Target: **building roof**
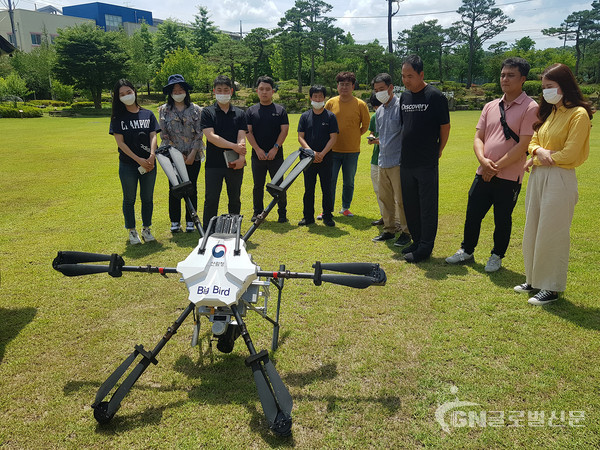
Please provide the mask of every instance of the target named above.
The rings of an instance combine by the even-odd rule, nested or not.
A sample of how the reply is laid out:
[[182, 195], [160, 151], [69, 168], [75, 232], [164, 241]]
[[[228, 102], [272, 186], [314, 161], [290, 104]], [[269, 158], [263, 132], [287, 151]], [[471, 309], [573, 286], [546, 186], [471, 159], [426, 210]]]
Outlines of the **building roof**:
[[15, 51], [16, 49], [9, 41], [4, 38], [4, 37], [0, 36], [0, 55], [9, 54]]

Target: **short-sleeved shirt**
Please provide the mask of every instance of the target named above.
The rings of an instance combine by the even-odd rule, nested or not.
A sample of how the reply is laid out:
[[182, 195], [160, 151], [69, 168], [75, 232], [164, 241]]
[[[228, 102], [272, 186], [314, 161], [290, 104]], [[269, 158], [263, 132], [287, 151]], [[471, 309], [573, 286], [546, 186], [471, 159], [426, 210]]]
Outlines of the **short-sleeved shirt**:
[[388, 104], [379, 107], [376, 113], [376, 122], [379, 135], [380, 148], [378, 161], [378, 165], [383, 168], [390, 168], [395, 167], [401, 164], [402, 138], [402, 125], [400, 119], [400, 103], [397, 96], [394, 94]]
[[[273, 103], [269, 105], [264, 105], [258, 103], [247, 109], [246, 114], [247, 124], [252, 126], [252, 132], [258, 146], [266, 152], [273, 148], [281, 131], [281, 125], [289, 125], [289, 120], [285, 108], [281, 105]], [[283, 159], [283, 148], [281, 145], [274, 159]], [[256, 157], [256, 149], [253, 149], [253, 157]]]
[[338, 124], [335, 116], [332, 112], [325, 109], [319, 114], [315, 114], [313, 109], [310, 109], [302, 114], [299, 120], [298, 128], [298, 132], [305, 132], [304, 139], [313, 151], [318, 152], [322, 151], [325, 147], [330, 139], [330, 134], [339, 132]]
[[[236, 143], [238, 139], [238, 133], [240, 130], [247, 131], [246, 118], [244, 111], [230, 104], [227, 114], [222, 110], [216, 101], [215, 104], [202, 109], [201, 118], [201, 129], [209, 128], [213, 128], [215, 134], [228, 141]], [[226, 149], [217, 146], [211, 142], [207, 142], [206, 159], [205, 168], [228, 168], [222, 152]]]
[[448, 102], [445, 96], [436, 88], [428, 84], [421, 91], [414, 93], [408, 90], [404, 91], [400, 99], [402, 130], [402, 167], [409, 168], [437, 166], [439, 161], [440, 126], [450, 123]]
[[[379, 144], [373, 144], [373, 151], [371, 161], [371, 165], [378, 165], [379, 148]], [[376, 127], [376, 113], [373, 113], [370, 120], [369, 129], [372, 132], [373, 136], [377, 137], [378, 133]]]
[[[111, 119], [109, 130], [109, 134], [122, 134], [126, 145], [131, 149], [133, 153], [142, 158], [147, 159], [150, 155], [150, 134], [153, 132], [160, 133], [160, 126], [154, 114], [149, 110], [141, 108], [135, 114], [128, 111], [123, 115]], [[128, 164], [139, 166], [138, 163], [127, 155], [119, 148], [119, 160]]]
[[353, 97], [347, 102], [342, 102], [339, 96], [335, 96], [327, 101], [325, 108], [335, 114], [338, 123], [339, 131], [339, 135], [334, 145], [332, 150], [339, 153], [356, 153], [360, 152], [361, 136], [367, 129], [370, 119], [367, 105], [363, 100]]
[[190, 105], [181, 111], [174, 107], [164, 104], [159, 107], [159, 123], [161, 127], [161, 142], [171, 145], [180, 151], [186, 158], [194, 149], [198, 149], [195, 158], [196, 162], [202, 160], [204, 156], [204, 151], [203, 134], [200, 127], [201, 107], [191, 102]]
[[[512, 149], [518, 143], [512, 138], [506, 139], [500, 119], [500, 110], [499, 105], [500, 101], [504, 101], [505, 116], [508, 126], [519, 136], [532, 136], [534, 132], [533, 125], [537, 120], [538, 104], [523, 91], [512, 103], [506, 103], [504, 95], [501, 99], [496, 99], [486, 104], [483, 109], [479, 120], [475, 129], [483, 131], [484, 141], [484, 157], [496, 162]], [[500, 170], [496, 177], [503, 179], [522, 182], [526, 155], [524, 150], [522, 157], [516, 162]], [[483, 174], [481, 166], [477, 170], [477, 174]]]

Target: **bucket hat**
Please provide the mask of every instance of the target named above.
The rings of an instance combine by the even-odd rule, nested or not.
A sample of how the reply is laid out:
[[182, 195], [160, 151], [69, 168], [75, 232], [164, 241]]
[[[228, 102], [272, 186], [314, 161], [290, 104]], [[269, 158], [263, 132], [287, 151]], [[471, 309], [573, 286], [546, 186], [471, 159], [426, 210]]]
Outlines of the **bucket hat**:
[[172, 88], [175, 84], [179, 84], [181, 86], [188, 92], [190, 91], [190, 87], [188, 83], [187, 83], [182, 75], [178, 74], [174, 74], [174, 75], [169, 76], [167, 86], [166, 84], [163, 88], [163, 94], [168, 94], [168, 93]]

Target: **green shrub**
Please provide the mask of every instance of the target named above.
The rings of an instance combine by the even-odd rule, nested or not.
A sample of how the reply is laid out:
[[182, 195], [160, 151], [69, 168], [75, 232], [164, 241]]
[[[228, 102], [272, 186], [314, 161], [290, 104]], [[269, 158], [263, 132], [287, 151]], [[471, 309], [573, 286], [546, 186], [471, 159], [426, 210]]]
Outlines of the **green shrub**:
[[191, 94], [190, 95], [191, 101], [201, 106], [207, 106], [211, 105], [214, 101], [212, 95], [209, 93], [193, 93]]
[[528, 96], [532, 97], [536, 97], [540, 95], [542, 91], [542, 87], [541, 82], [540, 80], [529, 80], [524, 82], [523, 89], [527, 94]]
[[31, 100], [26, 103], [26, 105], [37, 106], [44, 106], [63, 107], [68, 106], [70, 103], [64, 101], [52, 100]]
[[254, 93], [256, 92], [251, 92], [246, 99], [245, 105], [249, 107], [259, 102], [259, 99], [258, 94]]
[[[94, 102], [88, 101], [84, 101], [80, 102], [76, 102], [71, 105], [72, 110], [73, 109], [94, 108]], [[112, 106], [111, 102], [103, 102], [101, 103], [102, 107], [110, 107]]]
[[599, 92], [600, 92], [600, 85], [596, 84], [591, 84], [589, 85], [580, 85], [581, 92], [585, 95], [590, 96], [588, 95], [593, 95]]
[[481, 87], [486, 94], [489, 93], [493, 93], [498, 91], [499, 87], [498, 83], [484, 83]]
[[0, 117], [5, 118], [27, 118], [42, 117], [43, 115], [42, 110], [38, 108], [29, 106], [21, 106], [16, 108], [12, 106], [0, 105]]
[[52, 81], [52, 90], [53, 98], [59, 101], [71, 103], [74, 97], [74, 90], [72, 86], [63, 84], [57, 81]]
[[288, 113], [300, 112], [304, 111], [307, 107], [307, 102], [305, 94], [288, 90], [278, 90], [279, 99], [278, 103], [282, 104], [286, 109]]

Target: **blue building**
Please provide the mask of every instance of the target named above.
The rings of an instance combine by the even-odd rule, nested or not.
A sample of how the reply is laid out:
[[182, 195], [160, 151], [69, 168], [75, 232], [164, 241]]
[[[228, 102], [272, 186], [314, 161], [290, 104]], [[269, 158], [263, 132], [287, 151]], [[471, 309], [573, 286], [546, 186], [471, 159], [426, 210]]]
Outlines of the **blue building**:
[[152, 12], [120, 6], [97, 2], [70, 6], [66, 6], [62, 8], [63, 15], [85, 18], [95, 20], [97, 26], [101, 27], [106, 31], [118, 31], [121, 27], [126, 28], [126, 23], [137, 24], [144, 22], [150, 26], [154, 25], [153, 21]]

